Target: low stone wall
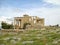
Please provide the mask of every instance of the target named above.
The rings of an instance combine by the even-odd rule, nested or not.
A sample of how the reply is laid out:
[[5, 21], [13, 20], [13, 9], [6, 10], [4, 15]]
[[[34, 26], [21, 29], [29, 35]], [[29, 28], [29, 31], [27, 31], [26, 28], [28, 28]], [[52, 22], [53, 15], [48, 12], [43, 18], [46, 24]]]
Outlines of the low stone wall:
[[0, 32], [24, 32], [24, 30], [20, 29], [4, 29], [0, 30]]
[[44, 27], [40, 29], [31, 28], [29, 29], [4, 29], [0, 30], [0, 32], [24, 32], [28, 30], [49, 30], [54, 29], [55, 30], [59, 28], [60, 28], [60, 27], [52, 27], [46, 26], [48, 27]]

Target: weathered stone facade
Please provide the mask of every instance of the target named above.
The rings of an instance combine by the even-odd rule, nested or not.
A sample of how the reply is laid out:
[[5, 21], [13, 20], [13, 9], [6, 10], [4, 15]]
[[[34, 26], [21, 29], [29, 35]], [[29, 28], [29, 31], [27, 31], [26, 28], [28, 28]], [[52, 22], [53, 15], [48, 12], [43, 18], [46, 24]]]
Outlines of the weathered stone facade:
[[17, 29], [23, 29], [24, 27], [25, 24], [25, 28], [34, 28], [43, 27], [44, 25], [44, 18], [40, 18], [36, 16], [30, 16], [25, 14], [23, 17], [15, 17], [14, 20], [14, 28]]

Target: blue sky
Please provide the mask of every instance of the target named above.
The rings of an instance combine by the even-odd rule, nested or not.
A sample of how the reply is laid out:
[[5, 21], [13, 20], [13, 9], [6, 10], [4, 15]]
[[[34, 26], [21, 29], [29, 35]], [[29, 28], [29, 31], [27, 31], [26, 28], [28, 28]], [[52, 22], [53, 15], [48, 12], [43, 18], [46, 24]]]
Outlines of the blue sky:
[[6, 16], [6, 18], [10, 17], [23, 16], [23, 14], [27, 14], [31, 16], [37, 16], [43, 18], [45, 18], [45, 25], [51, 25], [60, 24], [60, 0], [0, 0], [0, 17], [2, 18], [3, 17], [2, 21], [3, 19], [4, 21]]
[[44, 0], [0, 0], [1, 6], [0, 7], [10, 7], [8, 6], [12, 7], [23, 8], [39, 8], [44, 6], [45, 7], [50, 7], [57, 6], [51, 3], [44, 2]]

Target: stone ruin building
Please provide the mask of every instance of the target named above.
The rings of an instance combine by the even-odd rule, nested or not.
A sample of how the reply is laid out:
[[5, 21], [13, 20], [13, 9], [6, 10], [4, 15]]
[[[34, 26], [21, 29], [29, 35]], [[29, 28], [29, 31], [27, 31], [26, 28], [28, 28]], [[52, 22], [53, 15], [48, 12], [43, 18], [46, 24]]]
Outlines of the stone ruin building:
[[31, 28], [36, 29], [38, 29], [44, 26], [44, 18], [40, 18], [36, 16], [30, 16], [25, 14], [25, 15], [22, 16], [24, 17], [14, 17], [14, 28], [17, 29], [27, 29], [25, 28], [29, 29], [33, 29]]

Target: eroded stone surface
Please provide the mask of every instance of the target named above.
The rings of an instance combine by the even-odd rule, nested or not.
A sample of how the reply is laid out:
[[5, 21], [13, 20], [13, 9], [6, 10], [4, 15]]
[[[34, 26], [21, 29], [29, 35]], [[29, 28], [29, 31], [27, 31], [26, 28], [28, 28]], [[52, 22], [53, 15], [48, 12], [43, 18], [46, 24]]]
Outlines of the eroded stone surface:
[[31, 43], [35, 42], [33, 41], [23, 41], [22, 44]]

